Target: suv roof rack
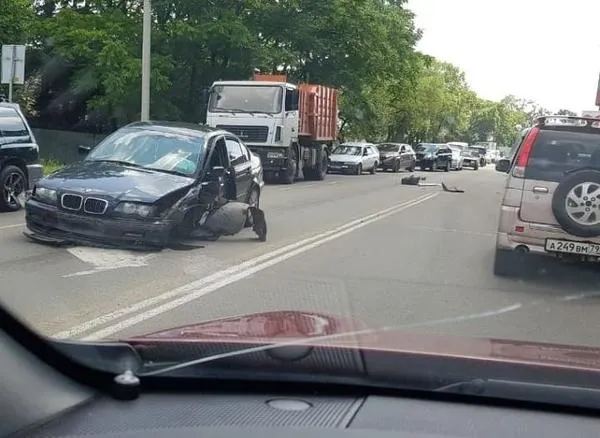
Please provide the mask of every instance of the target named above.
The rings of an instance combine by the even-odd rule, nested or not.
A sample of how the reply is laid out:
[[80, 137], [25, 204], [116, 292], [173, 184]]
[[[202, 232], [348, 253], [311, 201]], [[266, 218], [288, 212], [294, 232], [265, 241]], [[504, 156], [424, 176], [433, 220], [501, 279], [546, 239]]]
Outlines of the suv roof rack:
[[[542, 127], [550, 125], [555, 126], [565, 125], [570, 127], [593, 128], [600, 128], [600, 119], [588, 117], [573, 116], [559, 115], [550, 115], [546, 116], [541, 116], [535, 119], [533, 125], [538, 127]], [[562, 120], [562, 122], [557, 122], [558, 120]], [[548, 123], [552, 121], [555, 123]], [[578, 123], [572, 123], [574, 122], [580, 122]]]

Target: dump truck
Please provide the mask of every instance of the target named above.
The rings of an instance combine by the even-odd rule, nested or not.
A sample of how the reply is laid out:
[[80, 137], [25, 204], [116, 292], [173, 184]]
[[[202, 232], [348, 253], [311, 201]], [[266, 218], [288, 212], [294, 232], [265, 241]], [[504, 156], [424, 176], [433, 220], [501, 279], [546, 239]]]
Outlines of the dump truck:
[[287, 75], [271, 75], [255, 73], [250, 80], [236, 81], [215, 81], [209, 89], [206, 122], [209, 126], [225, 130], [236, 135], [257, 155], [261, 158], [265, 181], [277, 180], [291, 185], [301, 173], [305, 180], [323, 180], [327, 172], [328, 155], [338, 142], [339, 125], [338, 90], [327, 86], [306, 83], [294, 84], [287, 82]]

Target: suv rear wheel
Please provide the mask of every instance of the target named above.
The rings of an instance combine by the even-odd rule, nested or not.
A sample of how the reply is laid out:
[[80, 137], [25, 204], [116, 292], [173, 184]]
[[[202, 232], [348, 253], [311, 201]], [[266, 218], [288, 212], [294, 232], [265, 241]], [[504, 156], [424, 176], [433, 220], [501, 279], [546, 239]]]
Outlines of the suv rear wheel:
[[582, 237], [595, 237], [600, 235], [600, 171], [588, 169], [576, 172], [568, 176], [559, 184], [554, 193], [552, 200], [552, 211], [558, 223], [562, 226], [564, 230], [574, 235]]

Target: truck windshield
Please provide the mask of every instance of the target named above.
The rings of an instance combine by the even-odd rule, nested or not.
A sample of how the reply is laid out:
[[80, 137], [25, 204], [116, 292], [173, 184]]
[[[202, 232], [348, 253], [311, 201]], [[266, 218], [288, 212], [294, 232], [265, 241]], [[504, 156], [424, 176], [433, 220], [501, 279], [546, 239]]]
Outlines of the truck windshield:
[[252, 85], [215, 85], [212, 90], [209, 102], [209, 112], [222, 112], [261, 113], [276, 114], [282, 112], [282, 87], [278, 86]]

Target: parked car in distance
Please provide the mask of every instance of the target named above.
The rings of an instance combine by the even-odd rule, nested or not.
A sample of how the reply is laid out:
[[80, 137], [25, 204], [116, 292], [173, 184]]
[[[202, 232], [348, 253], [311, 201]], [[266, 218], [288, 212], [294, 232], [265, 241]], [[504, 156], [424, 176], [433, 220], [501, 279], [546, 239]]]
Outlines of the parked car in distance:
[[474, 170], [478, 170], [481, 165], [481, 158], [479, 155], [480, 151], [475, 148], [465, 148], [461, 153], [462, 158], [463, 168], [471, 168]]
[[532, 128], [524, 130], [511, 158], [498, 159], [495, 170], [508, 174], [501, 209], [496, 242], [494, 269], [495, 275], [517, 275], [535, 271], [537, 262], [546, 257], [582, 262], [600, 262], [600, 122], [594, 119], [568, 117], [569, 123], [561, 122], [561, 116], [540, 117]]
[[97, 145], [83, 160], [69, 165], [38, 181], [26, 206], [26, 225], [37, 241], [60, 241], [80, 244], [95, 243], [120, 246], [161, 247], [167, 246], [175, 233], [179, 235], [192, 232], [202, 225], [202, 218], [213, 210], [217, 201], [235, 201], [258, 207], [263, 186], [262, 167], [239, 138], [228, 132], [193, 124], [166, 122], [135, 122], [117, 130]]
[[452, 146], [450, 144], [450, 148], [452, 152], [452, 154], [451, 169], [456, 170], [462, 170], [463, 166], [463, 162], [464, 158], [462, 154], [462, 150], [458, 147]]
[[346, 142], [336, 147], [329, 156], [328, 173], [337, 172], [357, 175], [361, 175], [364, 171], [368, 171], [372, 174], [375, 174], [379, 165], [380, 153], [376, 146], [370, 143], [362, 143]]
[[43, 170], [39, 160], [39, 148], [32, 131], [18, 104], [4, 102], [0, 102], [0, 187], [2, 187], [2, 195], [0, 199], [0, 211], [15, 211], [20, 209], [25, 202], [25, 195], [43, 175]]
[[449, 172], [452, 166], [452, 151], [447, 144], [427, 143], [420, 143], [415, 147], [416, 157], [416, 165], [422, 169], [420, 170], [426, 170], [437, 171], [439, 168]]
[[401, 170], [408, 170], [409, 172], [413, 172], [416, 166], [416, 156], [411, 146], [407, 144], [397, 143], [382, 143], [376, 145], [376, 146], [380, 153], [380, 166], [383, 171], [391, 170], [393, 172], [397, 172]]

